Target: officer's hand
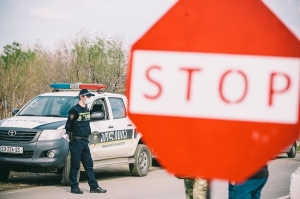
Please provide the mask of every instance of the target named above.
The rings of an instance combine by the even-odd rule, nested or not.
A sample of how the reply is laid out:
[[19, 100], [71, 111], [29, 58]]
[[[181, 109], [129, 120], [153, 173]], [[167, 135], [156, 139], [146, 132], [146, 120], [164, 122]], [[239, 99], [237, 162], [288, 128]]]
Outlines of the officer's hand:
[[70, 141], [69, 136], [70, 135], [66, 134], [62, 136], [68, 141]]
[[68, 131], [67, 132], [67, 133], [69, 136], [70, 143], [72, 143], [73, 139], [73, 133]]

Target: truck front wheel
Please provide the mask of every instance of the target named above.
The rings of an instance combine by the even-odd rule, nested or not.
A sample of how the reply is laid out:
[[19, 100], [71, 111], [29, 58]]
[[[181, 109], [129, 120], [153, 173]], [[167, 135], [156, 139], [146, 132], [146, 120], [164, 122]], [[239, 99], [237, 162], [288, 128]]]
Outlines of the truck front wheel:
[[0, 182], [6, 182], [9, 176], [10, 172], [10, 170], [6, 168], [0, 168]]
[[[70, 172], [71, 156], [69, 151], [66, 161], [66, 162], [63, 168], [62, 169], [62, 179], [61, 181], [64, 186], [70, 186], [70, 181], [69, 176]], [[77, 177], [77, 181], [79, 182], [80, 174], [80, 168], [78, 171]]]

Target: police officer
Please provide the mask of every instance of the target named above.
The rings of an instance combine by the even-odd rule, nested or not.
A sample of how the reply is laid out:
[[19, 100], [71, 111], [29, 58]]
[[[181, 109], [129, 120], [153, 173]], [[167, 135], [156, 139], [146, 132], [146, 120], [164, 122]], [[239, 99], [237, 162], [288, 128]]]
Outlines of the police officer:
[[89, 147], [89, 143], [88, 138], [91, 133], [90, 124], [90, 112], [86, 106], [91, 102], [91, 96], [95, 96], [86, 89], [82, 89], [79, 94], [79, 103], [73, 107], [69, 112], [68, 120], [67, 121], [65, 127], [70, 139], [69, 148], [71, 156], [71, 160], [70, 173], [69, 177], [71, 185], [71, 193], [80, 194], [84, 192], [79, 188], [79, 184], [77, 180], [77, 174], [80, 167], [80, 160], [83, 165], [88, 179], [88, 183], [90, 187], [90, 193], [104, 193], [107, 191], [99, 187], [97, 180], [96, 182], [93, 168], [93, 164]]

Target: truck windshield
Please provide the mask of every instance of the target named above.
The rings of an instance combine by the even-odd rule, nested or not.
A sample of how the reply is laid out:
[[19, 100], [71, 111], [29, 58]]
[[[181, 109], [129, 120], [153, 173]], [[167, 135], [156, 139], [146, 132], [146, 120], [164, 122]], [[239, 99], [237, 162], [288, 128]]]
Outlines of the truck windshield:
[[17, 115], [20, 116], [35, 116], [54, 117], [68, 117], [68, 113], [71, 108], [78, 103], [79, 100], [78, 97], [72, 96], [39, 96], [35, 98], [22, 109]]

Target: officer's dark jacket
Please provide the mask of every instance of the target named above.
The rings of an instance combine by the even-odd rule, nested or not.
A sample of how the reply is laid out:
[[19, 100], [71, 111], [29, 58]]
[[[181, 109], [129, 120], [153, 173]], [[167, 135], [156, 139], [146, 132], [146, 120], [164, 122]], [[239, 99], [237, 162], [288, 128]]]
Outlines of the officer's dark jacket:
[[74, 133], [73, 134], [73, 136], [83, 136], [85, 137], [90, 135], [91, 134], [90, 123], [90, 112], [88, 108], [84, 108], [77, 104], [69, 111], [69, 115], [65, 126], [66, 131]]

